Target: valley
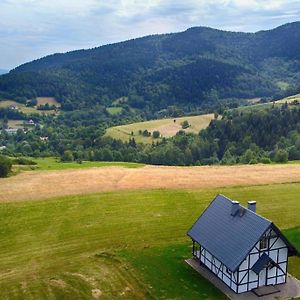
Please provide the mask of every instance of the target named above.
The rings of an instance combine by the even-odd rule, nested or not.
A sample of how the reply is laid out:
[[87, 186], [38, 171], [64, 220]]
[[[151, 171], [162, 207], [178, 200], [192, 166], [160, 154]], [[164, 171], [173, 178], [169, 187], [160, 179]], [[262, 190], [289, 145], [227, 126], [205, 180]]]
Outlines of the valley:
[[[268, 293], [268, 299], [278, 299], [288, 290], [293, 298], [300, 296], [300, 42], [299, 1], [105, 1], [0, 1], [1, 29], [0, 64], [11, 71], [0, 70], [0, 300], [228, 300], [232, 297], [219, 285], [226, 284], [236, 300], [246, 299], [257, 300], [259, 294]], [[207, 278], [201, 273], [206, 266]]]

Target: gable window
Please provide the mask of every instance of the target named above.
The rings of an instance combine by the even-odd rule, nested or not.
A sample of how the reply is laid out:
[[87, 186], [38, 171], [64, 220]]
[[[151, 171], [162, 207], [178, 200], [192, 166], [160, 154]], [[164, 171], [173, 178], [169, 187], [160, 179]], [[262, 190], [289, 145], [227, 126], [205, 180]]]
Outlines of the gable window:
[[268, 239], [265, 237], [263, 237], [260, 241], [259, 248], [260, 250], [264, 250], [267, 249], [268, 245]]

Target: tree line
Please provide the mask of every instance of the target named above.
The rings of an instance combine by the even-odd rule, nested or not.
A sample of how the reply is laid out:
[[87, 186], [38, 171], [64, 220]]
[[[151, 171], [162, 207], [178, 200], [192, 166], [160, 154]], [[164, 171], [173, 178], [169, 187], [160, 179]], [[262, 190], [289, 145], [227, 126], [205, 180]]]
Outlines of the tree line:
[[[116, 161], [139, 162], [163, 165], [190, 165], [231, 164], [244, 163], [248, 164], [278, 162], [283, 162], [300, 159], [300, 109], [296, 107], [292, 109], [284, 105], [280, 108], [275, 107], [258, 111], [247, 111], [231, 110], [224, 112], [222, 119], [212, 120], [209, 126], [198, 134], [187, 133], [181, 130], [174, 137], [153, 142], [152, 145], [138, 144], [133, 137], [127, 143], [105, 136], [105, 122], [100, 126], [94, 123], [97, 118], [85, 120], [87, 126], [83, 126], [80, 112], [78, 118], [79, 126], [72, 128], [67, 125], [68, 120], [76, 123], [76, 117], [73, 121], [68, 118], [60, 119], [60, 126], [56, 127], [47, 126], [41, 127], [37, 126], [32, 130], [26, 133], [20, 130], [16, 135], [10, 135], [3, 131], [0, 135], [0, 142], [6, 146], [5, 153], [10, 155], [41, 156], [60, 156], [63, 161], [80, 161], [84, 160], [99, 161]], [[42, 136], [47, 136], [47, 141], [39, 139]]]

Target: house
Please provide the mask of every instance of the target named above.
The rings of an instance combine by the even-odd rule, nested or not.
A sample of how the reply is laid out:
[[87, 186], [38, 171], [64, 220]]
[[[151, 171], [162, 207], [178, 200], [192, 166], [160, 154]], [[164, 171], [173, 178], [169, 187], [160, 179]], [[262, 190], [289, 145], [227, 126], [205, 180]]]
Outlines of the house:
[[285, 237], [274, 223], [256, 213], [256, 201], [248, 201], [248, 208], [243, 207], [236, 201], [231, 200], [222, 195], [217, 195], [187, 233], [192, 240], [193, 245], [192, 250], [192, 254], [199, 262], [199, 264], [206, 267], [227, 285], [236, 293], [243, 293], [262, 286], [282, 284], [286, 282], [287, 276], [288, 257], [294, 255], [299, 255], [296, 249]]
[[48, 142], [48, 137], [46, 136], [42, 136], [41, 135], [40, 140], [44, 142]]
[[19, 110], [19, 107], [16, 105], [11, 105], [9, 108], [12, 110]]
[[35, 125], [35, 122], [31, 119], [29, 120], [28, 121], [28, 125]]
[[10, 134], [14, 135], [12, 134], [17, 134], [18, 130], [17, 128], [7, 128], [9, 129], [5, 129], [3, 130], [7, 133]]

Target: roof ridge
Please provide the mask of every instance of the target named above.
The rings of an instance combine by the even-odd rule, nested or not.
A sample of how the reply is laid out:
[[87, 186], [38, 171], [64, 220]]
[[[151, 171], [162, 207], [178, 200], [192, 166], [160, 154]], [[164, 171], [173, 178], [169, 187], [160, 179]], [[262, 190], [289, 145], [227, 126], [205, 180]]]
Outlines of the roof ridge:
[[[262, 218], [271, 223], [273, 223], [272, 221], [260, 214], [249, 209], [248, 207], [241, 204], [240, 203], [239, 201], [238, 201], [240, 205], [241, 206], [248, 211], [249, 211], [257, 216]], [[233, 201], [237, 201], [235, 200], [234, 200], [222, 194], [217, 194], [217, 195], [214, 200], [213, 201], [217, 198], [217, 196], [221, 196], [225, 198], [227, 200], [231, 202]]]

